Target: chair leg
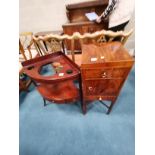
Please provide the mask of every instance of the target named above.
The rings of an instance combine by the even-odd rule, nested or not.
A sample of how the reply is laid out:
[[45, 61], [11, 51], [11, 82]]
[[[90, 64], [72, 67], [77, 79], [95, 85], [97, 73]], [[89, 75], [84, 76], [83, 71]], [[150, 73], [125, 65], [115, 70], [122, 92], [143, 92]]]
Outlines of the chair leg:
[[46, 101], [43, 97], [44, 105], [44, 106], [48, 105], [46, 103]]

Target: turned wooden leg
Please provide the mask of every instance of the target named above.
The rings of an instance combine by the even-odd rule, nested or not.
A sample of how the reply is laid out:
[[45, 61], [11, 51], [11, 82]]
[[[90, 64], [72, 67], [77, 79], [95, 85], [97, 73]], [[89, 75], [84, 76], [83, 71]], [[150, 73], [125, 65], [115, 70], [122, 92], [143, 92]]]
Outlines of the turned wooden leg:
[[79, 78], [79, 84], [80, 96], [81, 106], [83, 114], [86, 114], [86, 103], [83, 96], [82, 84], [81, 75]]
[[106, 114], [109, 114], [111, 111], [114, 104], [112, 101], [111, 104]]
[[108, 110], [106, 114], [110, 114], [111, 111], [116, 100], [115, 98], [111, 103], [110, 108], [109, 106]]
[[86, 114], [87, 109], [87, 105], [86, 101], [83, 100], [82, 108], [83, 114]]
[[43, 97], [44, 105], [45, 107], [46, 105], [46, 101]]

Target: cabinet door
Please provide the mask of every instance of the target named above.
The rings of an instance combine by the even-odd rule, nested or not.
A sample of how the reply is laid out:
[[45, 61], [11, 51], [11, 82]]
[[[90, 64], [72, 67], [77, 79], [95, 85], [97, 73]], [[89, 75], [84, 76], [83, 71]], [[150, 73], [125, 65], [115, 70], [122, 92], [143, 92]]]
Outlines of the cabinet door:
[[88, 80], [84, 81], [84, 83], [85, 87], [84, 87], [86, 94], [85, 94], [86, 96], [93, 95], [97, 95], [102, 96], [106, 95], [110, 96], [117, 95], [118, 92], [120, 88], [123, 81], [123, 79], [102, 79], [100, 80]]
[[[87, 25], [83, 25], [81, 28], [82, 34], [87, 33], [93, 33], [97, 31], [99, 31], [103, 29], [103, 26], [102, 25], [94, 24], [91, 24]], [[87, 38], [83, 40], [83, 43], [87, 43], [85, 44], [96, 42], [96, 38], [92, 38], [94, 39], [90, 38], [89, 39]]]
[[[65, 26], [67, 27], [63, 27], [63, 30], [64, 34], [72, 35], [74, 32], [78, 32], [81, 33], [81, 27], [79, 26]], [[79, 40], [75, 40], [74, 47], [75, 50], [80, 50], [81, 49], [80, 45]], [[65, 40], [65, 43], [67, 50], [71, 50], [71, 40]]]
[[90, 79], [101, 78], [105, 79], [110, 78], [112, 78], [112, 69], [110, 68], [104, 68], [102, 69], [88, 69], [83, 72], [83, 74], [85, 78], [86, 79]]

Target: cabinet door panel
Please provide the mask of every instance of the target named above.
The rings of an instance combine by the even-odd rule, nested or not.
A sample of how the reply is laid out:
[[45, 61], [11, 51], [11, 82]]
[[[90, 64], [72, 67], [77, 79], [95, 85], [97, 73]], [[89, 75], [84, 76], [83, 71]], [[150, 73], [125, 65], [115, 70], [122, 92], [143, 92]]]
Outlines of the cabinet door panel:
[[[63, 29], [64, 33], [65, 34], [71, 35], [75, 32], [77, 32], [81, 33], [81, 27], [79, 26], [70, 26], [63, 28], [64, 30]], [[65, 45], [67, 49], [67, 50], [71, 50], [71, 40], [67, 40], [69, 39], [65, 40]], [[81, 49], [80, 45], [79, 40], [75, 40], [74, 50], [80, 50]]]
[[121, 84], [123, 81], [123, 79], [104, 79], [99, 80], [87, 80], [83, 83], [85, 83], [85, 89], [86, 95], [99, 95], [101, 96], [104, 95], [102, 96], [107, 95], [116, 95], [120, 88]]

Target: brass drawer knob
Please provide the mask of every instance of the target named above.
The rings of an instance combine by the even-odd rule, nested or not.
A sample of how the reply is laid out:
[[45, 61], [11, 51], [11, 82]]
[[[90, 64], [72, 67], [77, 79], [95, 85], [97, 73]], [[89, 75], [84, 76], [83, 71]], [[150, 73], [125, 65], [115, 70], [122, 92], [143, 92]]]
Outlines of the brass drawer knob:
[[90, 86], [88, 87], [89, 91], [92, 91], [93, 89], [94, 88]]
[[106, 74], [108, 73], [104, 72], [101, 74], [102, 78], [104, 78], [108, 75]]
[[101, 95], [99, 98], [100, 102], [102, 99]]

